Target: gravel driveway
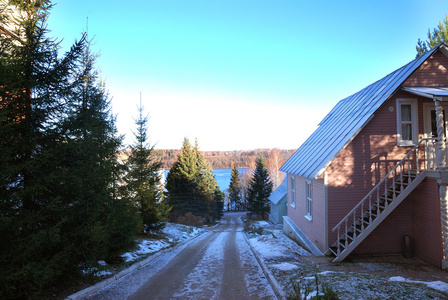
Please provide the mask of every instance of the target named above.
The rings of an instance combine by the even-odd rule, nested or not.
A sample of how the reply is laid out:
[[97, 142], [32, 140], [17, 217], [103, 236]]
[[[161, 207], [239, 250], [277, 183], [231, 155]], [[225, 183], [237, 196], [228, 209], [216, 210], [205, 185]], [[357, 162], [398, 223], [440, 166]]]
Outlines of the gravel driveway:
[[92, 295], [87, 299], [239, 299], [276, 299], [273, 291], [251, 250], [243, 233], [240, 218], [242, 214], [225, 214], [220, 224], [202, 235], [174, 251], [168, 251], [147, 265], [138, 269], [109, 286]]

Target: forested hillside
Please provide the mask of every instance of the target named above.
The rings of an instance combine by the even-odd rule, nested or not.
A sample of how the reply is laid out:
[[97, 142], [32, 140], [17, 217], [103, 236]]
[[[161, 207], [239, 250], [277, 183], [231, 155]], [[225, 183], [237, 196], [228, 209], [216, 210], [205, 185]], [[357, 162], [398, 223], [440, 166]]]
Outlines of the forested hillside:
[[[267, 160], [271, 156], [276, 155], [281, 163], [282, 164], [293, 154], [295, 150], [265, 149], [255, 149], [257, 150], [235, 151], [201, 151], [202, 154], [211, 165], [213, 169], [227, 168], [231, 169], [234, 162], [238, 168], [253, 168], [255, 163], [255, 158], [260, 151]], [[180, 150], [155, 149], [154, 151], [155, 155], [162, 161], [162, 167], [165, 169], [170, 169], [173, 163], [177, 160], [177, 156], [180, 152]]]

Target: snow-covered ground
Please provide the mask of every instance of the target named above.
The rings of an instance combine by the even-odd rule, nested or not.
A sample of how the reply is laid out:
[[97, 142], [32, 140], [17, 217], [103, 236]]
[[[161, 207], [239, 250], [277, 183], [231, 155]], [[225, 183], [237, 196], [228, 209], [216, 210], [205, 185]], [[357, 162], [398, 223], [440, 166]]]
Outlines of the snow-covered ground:
[[174, 243], [176, 243], [187, 240], [200, 234], [204, 232], [204, 229], [180, 224], [167, 223], [165, 227], [161, 230], [160, 234], [164, 236], [166, 240], [144, 239], [138, 241], [137, 249], [131, 252], [123, 253], [122, 258], [127, 262], [131, 262], [148, 256], [148, 255], [169, 247]]
[[162, 230], [162, 234], [164, 234], [170, 242], [177, 242], [186, 240], [196, 236], [204, 232], [204, 229], [191, 226], [183, 225], [181, 224], [167, 223], [165, 227]]
[[[448, 273], [425, 265], [421, 266], [415, 265], [416, 260], [407, 262], [397, 258], [397, 262], [384, 262], [380, 260], [361, 260], [357, 262], [344, 262], [340, 264], [333, 264], [327, 257], [315, 257], [284, 235], [280, 227], [271, 225], [267, 226], [265, 221], [252, 224], [251, 233], [247, 233], [251, 245], [263, 260], [287, 296], [293, 292], [293, 285], [299, 286], [303, 297], [305, 289], [310, 297], [316, 294], [316, 281], [319, 282], [319, 289], [322, 290], [322, 283], [328, 284], [338, 295], [342, 299], [448, 299]], [[410, 278], [406, 276], [422, 277], [427, 279], [425, 280]], [[262, 231], [256, 230], [256, 226], [263, 227], [262, 234], [258, 234]]]
[[[333, 264], [327, 257], [315, 257], [287, 237], [280, 226], [261, 221], [253, 224], [248, 232], [236, 232], [236, 241], [242, 266], [247, 272], [244, 279], [248, 292], [251, 296], [259, 292], [265, 281], [265, 276], [257, 264], [244, 237], [245, 233], [252, 248], [256, 251], [286, 295], [292, 294], [294, 287], [300, 287], [302, 294], [306, 291], [308, 298], [316, 294], [316, 282], [320, 283], [318, 289], [322, 292], [322, 284], [327, 284], [336, 292], [341, 299], [448, 299], [448, 273], [431, 267], [419, 264], [414, 260], [407, 261], [403, 258], [389, 261], [373, 258], [347, 261], [339, 264]], [[190, 243], [183, 244], [179, 247], [166, 249], [174, 244], [191, 239], [205, 231], [204, 229], [169, 223], [162, 232], [164, 239], [142, 240], [134, 251], [123, 254], [123, 258], [130, 263], [143, 260], [147, 257], [153, 257], [156, 252], [160, 252], [155, 260], [122, 279], [122, 285], [108, 287], [107, 291], [92, 297], [92, 299], [122, 299], [134, 292], [152, 276], [162, 269]], [[192, 271], [187, 279], [178, 286], [175, 296], [179, 298], [190, 298], [200, 291], [209, 291], [208, 298], [219, 298], [217, 288], [223, 284], [220, 280], [224, 271], [222, 263], [225, 257], [224, 247], [230, 230], [215, 231], [216, 237]], [[99, 268], [95, 270], [97, 276], [111, 276], [118, 271], [109, 269], [105, 262], [99, 262]], [[213, 234], [213, 230], [193, 240], [200, 242]], [[234, 220], [230, 220], [230, 226], [236, 225]], [[223, 220], [221, 226], [227, 223]], [[266, 295], [268, 300], [272, 296]]]
[[178, 225], [167, 226], [165, 234], [170, 233], [175, 240], [187, 238], [192, 239], [176, 247], [161, 251], [155, 258], [149, 257], [148, 263], [90, 295], [88, 299], [101, 300], [106, 299], [110, 300], [131, 298], [139, 299], [147, 296], [148, 292], [152, 291], [152, 297], [158, 298], [181, 299], [275, 299], [275, 294], [251, 250], [242, 231], [242, 225], [238, 218], [241, 214], [230, 214], [215, 227], [195, 239], [190, 238], [203, 231], [181, 229], [182, 232], [187, 232], [187, 237], [178, 231]]
[[[204, 229], [180, 224], [171, 223], [167, 223], [160, 233], [161, 239], [141, 239], [137, 240], [137, 245], [135, 250], [122, 254], [121, 256], [126, 263], [130, 263], [144, 259], [150, 255], [172, 246], [178, 243], [192, 238], [204, 232]], [[91, 268], [84, 270], [84, 273], [93, 273], [94, 276], [99, 277], [105, 277], [113, 275], [119, 271], [111, 268], [103, 261], [98, 261], [99, 268]]]

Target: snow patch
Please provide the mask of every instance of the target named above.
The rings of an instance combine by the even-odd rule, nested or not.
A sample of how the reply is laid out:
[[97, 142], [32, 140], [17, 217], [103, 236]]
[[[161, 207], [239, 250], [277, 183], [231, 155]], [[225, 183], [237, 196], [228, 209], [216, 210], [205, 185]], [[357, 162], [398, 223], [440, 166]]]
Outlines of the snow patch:
[[170, 244], [162, 240], [142, 240], [138, 245], [136, 251], [131, 252], [127, 252], [122, 255], [122, 258], [126, 261], [124, 262], [129, 262], [134, 261], [142, 257], [147, 255], [161, 250], [170, 246]]
[[254, 222], [254, 225], [258, 227], [267, 228], [265, 227], [269, 227], [272, 225], [269, 222], [265, 221], [258, 221]]
[[290, 271], [294, 270], [298, 268], [299, 267], [291, 263], [285, 262], [282, 263], [276, 264], [271, 265], [273, 266], [271, 267], [278, 269], [282, 271]]
[[171, 246], [170, 243], [183, 241], [189, 239], [198, 235], [204, 232], [204, 230], [200, 228], [180, 224], [170, 223], [166, 223], [166, 226], [161, 230], [161, 234], [165, 235], [167, 240], [141, 240], [137, 246], [137, 250], [131, 252], [123, 253], [122, 258], [127, 262], [131, 262], [148, 255], [154, 253]]
[[263, 235], [259, 236], [249, 239], [250, 242], [254, 249], [265, 259], [288, 258], [295, 258], [296, 256], [309, 255], [309, 252], [302, 248], [292, 241], [280, 231], [275, 231], [273, 235]]
[[95, 276], [99, 277], [104, 276], [108, 276], [113, 274], [113, 272], [112, 271], [104, 270], [102, 271], [97, 272], [96, 271]]
[[101, 260], [97, 262], [99, 264], [97, 265], [103, 266], [107, 266], [107, 263], [103, 260]]
[[324, 271], [317, 274], [320, 275], [325, 276], [331, 273], [337, 273], [333, 271]]
[[444, 292], [448, 292], [448, 283], [447, 283], [440, 281], [427, 282], [423, 281], [411, 280], [404, 278], [400, 276], [394, 276], [396, 277], [391, 277], [390, 276], [389, 281], [401, 282], [410, 283], [418, 283], [423, 284], [433, 289], [438, 290]]
[[176, 242], [185, 240], [196, 236], [204, 232], [204, 229], [180, 224], [170, 223], [166, 223], [166, 225], [161, 231], [162, 234], [166, 235], [166, 236], [170, 242]]
[[244, 275], [247, 289], [249, 293], [250, 299], [274, 299], [274, 293], [270, 285], [266, 286], [266, 279], [264, 273], [253, 254], [251, 249], [247, 243], [243, 232], [238, 232], [236, 236], [236, 241], [240, 255], [241, 262], [241, 266], [245, 271]]

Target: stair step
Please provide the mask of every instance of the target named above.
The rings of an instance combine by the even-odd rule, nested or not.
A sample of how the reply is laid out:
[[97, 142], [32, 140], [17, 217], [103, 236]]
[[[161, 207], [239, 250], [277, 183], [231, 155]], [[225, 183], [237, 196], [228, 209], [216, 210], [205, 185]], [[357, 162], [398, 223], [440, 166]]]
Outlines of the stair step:
[[349, 245], [354, 239], [354, 233], [352, 232], [347, 232], [347, 238], [349, 241]]
[[390, 188], [388, 188], [388, 192], [391, 194], [396, 193], [394, 194], [399, 195], [401, 192], [399, 189], [395, 188], [396, 189]]
[[[380, 204], [384, 203], [386, 201], [386, 197], [382, 196], [380, 198]], [[394, 200], [391, 198], [387, 197], [387, 200], [388, 204], [392, 202]]]
[[337, 252], [337, 247], [333, 246], [332, 246], [329, 248], [332, 253], [336, 256], [338, 255]]
[[[380, 206], [379, 204], [380, 214], [384, 211], [386, 207], [385, 206], [380, 204]], [[376, 203], [372, 206], [372, 210], [377, 212], [378, 210], [378, 205]]]

